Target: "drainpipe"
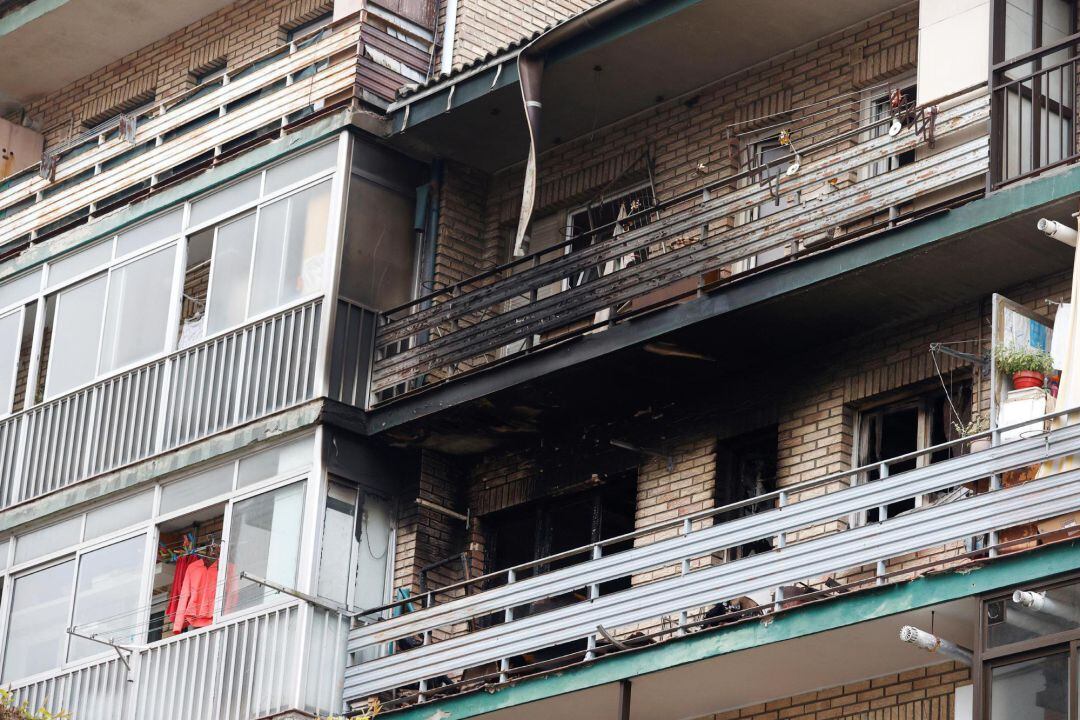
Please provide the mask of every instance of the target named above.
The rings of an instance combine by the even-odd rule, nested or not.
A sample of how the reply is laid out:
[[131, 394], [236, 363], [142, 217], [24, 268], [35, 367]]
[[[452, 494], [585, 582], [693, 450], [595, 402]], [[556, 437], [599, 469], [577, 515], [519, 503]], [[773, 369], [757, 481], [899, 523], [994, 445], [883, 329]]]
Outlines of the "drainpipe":
[[446, 7], [445, 14], [441, 60], [440, 70], [440, 74], [446, 75], [452, 72], [453, 66], [453, 59], [456, 30], [456, 19], [458, 8], [458, 0], [448, 0]]
[[[439, 210], [444, 172], [444, 163], [442, 159], [437, 158], [432, 161], [430, 180], [428, 185], [426, 215], [422, 223], [423, 227], [419, 292], [421, 296], [430, 294], [434, 289], [438, 236]], [[421, 345], [429, 340], [429, 330], [424, 330], [418, 340]], [[421, 310], [431, 307], [431, 299], [421, 302]]]

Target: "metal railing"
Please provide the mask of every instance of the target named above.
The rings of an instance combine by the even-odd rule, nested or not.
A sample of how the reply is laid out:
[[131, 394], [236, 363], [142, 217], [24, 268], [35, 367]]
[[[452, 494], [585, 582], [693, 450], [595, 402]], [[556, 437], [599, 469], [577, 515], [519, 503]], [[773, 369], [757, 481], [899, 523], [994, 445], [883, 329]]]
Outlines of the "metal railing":
[[1025, 54], [1017, 58], [995, 65], [993, 69], [993, 103], [992, 116], [993, 154], [991, 169], [993, 186], [998, 186], [1024, 179], [1078, 159], [1076, 115], [1077, 71], [1080, 61], [1077, 55], [1077, 35], [1069, 39]]
[[[746, 171], [629, 216], [660, 212], [660, 220], [639, 228], [599, 238], [575, 251], [575, 238], [383, 313], [376, 331], [370, 404], [377, 404], [386, 390], [403, 385], [412, 390], [514, 354], [580, 335], [654, 307], [683, 299], [724, 277], [757, 266], [761, 254], [779, 251], [787, 261], [881, 226], [873, 217], [987, 173], [988, 143], [985, 125], [990, 111], [987, 94], [952, 99], [954, 105], [933, 116], [935, 148], [925, 156], [886, 172], [878, 172], [882, 162], [927, 145], [930, 120], [913, 122], [896, 137], [878, 131], [890, 118], [850, 130], [777, 162], [792, 169], [760, 182], [763, 168]], [[689, 291], [676, 285], [691, 279]], [[794, 201], [781, 207], [780, 197]], [[886, 223], [896, 224], [895, 213]]]
[[152, 362], [0, 420], [0, 510], [45, 494], [313, 398], [321, 300], [313, 300]]
[[115, 657], [11, 687], [17, 702], [26, 701], [30, 707], [66, 712], [75, 720], [250, 720], [294, 710], [323, 716], [340, 710], [347, 624], [335, 614], [301, 604], [292, 604], [142, 646], [121, 650], [125, 659]]
[[46, 173], [39, 163], [0, 183], [0, 248], [15, 240], [51, 235], [145, 196], [150, 190], [218, 160], [230, 157], [253, 143], [274, 137], [290, 124], [352, 97], [357, 79], [357, 50], [365, 15], [359, 12], [307, 37], [275, 49], [242, 66], [233, 68], [221, 79], [158, 101], [137, 120], [137, 125], [128, 137], [118, 132], [112, 120], [70, 143], [49, 149], [55, 161], [55, 172]]
[[[1001, 490], [1002, 474], [1049, 460], [1080, 454], [1080, 424], [1043, 432], [1044, 423], [1066, 413], [1058, 413], [1020, 425], [1037, 435], [893, 475], [889, 467], [917, 457], [960, 447], [970, 439], [955, 441], [652, 526], [624, 535], [434, 591], [415, 599], [423, 609], [382, 620], [401, 602], [360, 612], [368, 621], [350, 632], [349, 649], [353, 656], [370, 658], [346, 669], [345, 700], [350, 703], [384, 691], [413, 687], [407, 698], [422, 701], [436, 690], [434, 679], [451, 684], [463, 675], [505, 680], [510, 669], [555, 648], [587, 660], [604, 651], [605, 635], [670, 620], [679, 633], [692, 631], [691, 617], [700, 617], [719, 603], [745, 596], [771, 594], [776, 605], [760, 608], [764, 613], [785, 606], [781, 588], [868, 569], [879, 584], [889, 579], [888, 560], [979, 536], [989, 537], [985, 553], [996, 555], [996, 531], [1060, 515], [1078, 508], [1080, 469], [1071, 469]], [[867, 511], [918, 498], [933, 498], [917, 509], [870, 524], [860, 520]], [[771, 551], [722, 563], [726, 550], [761, 540], [770, 541]], [[774, 506], [753, 515], [716, 524], [717, 519], [744, 507]], [[604, 583], [623, 579], [630, 588], [605, 594], [597, 591]], [[575, 557], [580, 562], [538, 575], [539, 570]], [[637, 547], [608, 555], [604, 549], [631, 542]], [[988, 478], [988, 492], [976, 493], [971, 483]], [[871, 470], [877, 470], [883, 479], [864, 483]], [[473, 585], [481, 591], [464, 594], [465, 585]], [[1000, 429], [973, 438], [999, 436]]]

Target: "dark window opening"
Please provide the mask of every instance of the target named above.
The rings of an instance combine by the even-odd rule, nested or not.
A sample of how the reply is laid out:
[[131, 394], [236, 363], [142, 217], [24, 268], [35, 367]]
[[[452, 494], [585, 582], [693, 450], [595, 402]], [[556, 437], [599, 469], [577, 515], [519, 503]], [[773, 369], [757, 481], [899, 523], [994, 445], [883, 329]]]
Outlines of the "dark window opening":
[[[716, 483], [716, 506], [721, 507], [750, 499], [776, 490], [776, 465], [778, 446], [778, 435], [776, 425], [719, 442], [717, 450]], [[774, 501], [762, 501], [741, 506], [714, 516], [714, 523], [721, 523], [753, 515], [775, 507]], [[725, 549], [723, 559], [727, 561], [735, 560], [771, 550], [773, 545], [770, 539], [762, 539], [734, 548]]]
[[[655, 204], [652, 186], [647, 184], [641, 187], [624, 192], [608, 199], [600, 200], [569, 214], [568, 230], [572, 239], [571, 251], [578, 251], [619, 234], [648, 225], [653, 213], [642, 212]], [[571, 287], [576, 287], [595, 280], [611, 272], [615, 267], [607, 267], [615, 261], [607, 261], [603, 264], [591, 267], [570, 278]], [[620, 261], [629, 264], [647, 259], [646, 250], [641, 250]], [[629, 215], [635, 217], [625, 220]]]
[[[880, 464], [887, 460], [928, 448], [956, 438], [957, 434], [954, 424], [966, 424], [970, 418], [972, 398], [970, 381], [951, 381], [949, 392], [940, 387], [864, 411], [860, 415], [857, 441], [859, 465]], [[947, 459], [958, 453], [960, 449], [955, 447], [887, 463], [885, 469], [889, 476]], [[885, 518], [891, 518], [914, 509], [918, 503], [913, 498], [889, 504], [885, 509]], [[865, 481], [875, 481], [882, 478], [880, 466], [867, 471]], [[881, 518], [880, 509], [874, 508], [867, 511], [866, 522], [876, 522]], [[948, 494], [943, 492], [931, 497], [931, 501]]]

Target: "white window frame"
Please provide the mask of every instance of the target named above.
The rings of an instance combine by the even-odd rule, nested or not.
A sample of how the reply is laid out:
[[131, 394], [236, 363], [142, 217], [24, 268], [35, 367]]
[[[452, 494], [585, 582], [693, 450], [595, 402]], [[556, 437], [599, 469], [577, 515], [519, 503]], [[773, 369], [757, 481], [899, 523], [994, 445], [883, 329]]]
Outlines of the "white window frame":
[[[917, 76], [913, 71], [891, 78], [885, 84], [864, 90], [861, 94], [859, 109], [859, 125], [864, 126], [875, 121], [875, 109], [881, 101], [888, 103], [892, 92], [896, 90], [904, 91], [911, 87], [913, 91], [910, 100], [916, 102], [915, 96]], [[866, 180], [880, 176], [900, 168], [898, 155], [894, 155], [857, 168], [857, 176], [859, 180]], [[888, 135], [889, 125], [881, 126], [861, 132], [859, 138], [861, 144]], [[915, 150], [917, 160], [922, 159], [925, 152], [921, 144]]]
[[[755, 168], [760, 167], [760, 160], [762, 153], [769, 149], [783, 147], [779, 140], [781, 129], [773, 127], [751, 135], [745, 141], [745, 146], [749, 151], [747, 155]], [[739, 211], [736, 215], [736, 225], [740, 226], [761, 220], [761, 205], [755, 205], [745, 210]], [[731, 263], [732, 275], [748, 271], [758, 266], [760, 252]], [[742, 188], [759, 186], [762, 178], [754, 173], [740, 184]], [[777, 213], [801, 203], [801, 190], [795, 190], [792, 205], [779, 207]], [[785, 257], [791, 254], [793, 250], [789, 243], [785, 248]], [[781, 180], [780, 188], [781, 198], [785, 197], [783, 183]], [[785, 171], [778, 171], [779, 177], [785, 177]], [[776, 202], [771, 197], [765, 202]]]
[[[71, 559], [76, 562], [68, 615], [69, 628], [73, 616], [80, 561], [83, 555], [144, 534], [147, 540], [139, 602], [131, 622], [142, 629], [144, 641], [131, 643], [135, 648], [151, 647], [188, 637], [196, 632], [211, 631], [225, 623], [268, 612], [297, 601], [292, 597], [281, 593], [256, 606], [226, 614], [221, 612], [222, 593], [217, 593], [213, 622], [210, 626], [147, 643], [144, 635], [149, 626], [151, 611], [150, 600], [161, 524], [178, 519], [204, 509], [222, 505], [224, 516], [220, 567], [227, 567], [231, 513], [236, 503], [297, 483], [305, 483], [304, 501], [301, 510], [301, 548], [311, 531], [309, 519], [310, 484], [325, 486], [325, 480], [321, 481], [318, 456], [321, 447], [314, 432], [286, 439], [218, 465], [232, 465], [232, 482], [230, 491], [205, 499], [168, 513], [159, 513], [163, 487], [213, 469], [213, 465], [160, 480], [153, 487], [154, 497], [149, 517], [134, 524], [47, 554], [32, 558], [17, 565], [12, 564], [19, 536], [15, 535], [0, 539], [0, 552], [7, 552], [7, 566], [0, 575], [0, 670], [6, 653], [14, 581], [21, 577]], [[259, 480], [237, 489], [239, 462], [272, 451], [294, 442], [309, 442], [309, 462], [292, 470]], [[64, 661], [61, 665], [31, 676], [9, 679], [8, 685], [25, 685], [100, 662], [115, 651], [103, 644], [101, 652], [70, 662], [66, 660], [70, 647], [70, 637], [65, 640]], [[147, 491], [148, 487], [141, 487], [131, 492], [77, 512], [64, 518], [50, 517], [48, 523], [30, 529], [35, 530], [72, 517], [82, 516], [81, 539], [85, 536], [86, 513]], [[311, 558], [301, 551], [297, 573], [301, 585]]]
[[[243, 176], [230, 180], [230, 185], [259, 174], [259, 193], [256, 198], [197, 225], [189, 225], [191, 205], [222, 189], [215, 188], [173, 207], [164, 209], [154, 215], [83, 244], [69, 252], [48, 259], [37, 268], [26, 271], [40, 273], [36, 290], [0, 309], [0, 314], [33, 304], [36, 309], [28, 378], [22, 406], [7, 413], [0, 412], [0, 419], [84, 390], [106, 379], [165, 358], [177, 351], [184, 272], [186, 268], [187, 242], [192, 235], [250, 211], [329, 180], [331, 194], [323, 268], [324, 287], [319, 291], [311, 293], [203, 337], [198, 342], [210, 341], [280, 313], [286, 308], [298, 306], [328, 295], [332, 277], [335, 241], [333, 236], [338, 230], [334, 216], [333, 179], [340, 170], [341, 143], [348, 140], [339, 135], [326, 142], [313, 144]], [[166, 349], [134, 363], [101, 374], [97, 372], [103, 335], [99, 333], [93, 379], [54, 395], [46, 395], [42, 387], [42, 403], [36, 402], [45, 322], [45, 304], [48, 298], [105, 272], [111, 275], [111, 271], [166, 247], [172, 242], [178, 245], [169, 316]], [[330, 164], [311, 174], [296, 180], [264, 196], [267, 173], [276, 167], [329, 146], [338, 150]], [[180, 212], [180, 231], [147, 244], [122, 256], [118, 256], [118, 237], [148, 222], [176, 211]], [[52, 264], [98, 243], [111, 243], [110, 260], [88, 269], [53, 286], [49, 284], [49, 270]], [[108, 278], [105, 291], [108, 298]]]

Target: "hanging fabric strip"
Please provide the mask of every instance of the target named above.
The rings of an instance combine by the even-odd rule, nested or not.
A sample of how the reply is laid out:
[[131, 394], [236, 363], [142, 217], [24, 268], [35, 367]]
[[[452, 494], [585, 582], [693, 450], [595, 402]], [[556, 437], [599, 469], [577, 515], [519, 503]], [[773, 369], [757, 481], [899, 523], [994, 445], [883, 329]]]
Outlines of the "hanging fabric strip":
[[529, 153], [526, 167], [521, 207], [517, 231], [513, 248], [513, 257], [520, 257], [525, 254], [524, 243], [534, 207], [537, 182], [537, 171], [539, 132], [542, 106], [540, 100], [544, 61], [543, 56], [532, 56], [523, 51], [518, 58], [520, 86], [530, 141]]

